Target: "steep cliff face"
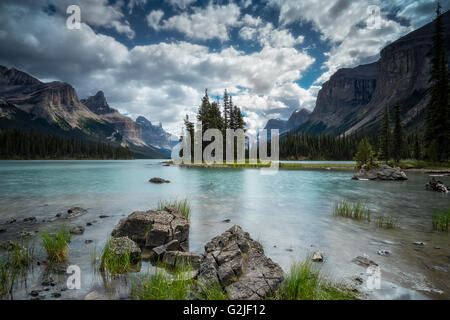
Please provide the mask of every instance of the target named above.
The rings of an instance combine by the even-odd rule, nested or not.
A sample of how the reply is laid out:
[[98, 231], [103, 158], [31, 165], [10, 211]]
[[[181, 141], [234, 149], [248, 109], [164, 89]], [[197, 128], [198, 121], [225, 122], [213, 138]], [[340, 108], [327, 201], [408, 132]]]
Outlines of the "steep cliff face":
[[1, 98], [15, 105], [22, 110], [31, 114], [39, 118], [43, 118], [50, 123], [57, 123], [69, 128], [81, 128], [80, 119], [90, 119], [98, 122], [101, 119], [80, 102], [73, 87], [66, 83], [56, 81], [48, 83], [43, 83], [31, 76], [25, 73], [12, 68], [0, 67], [0, 98]]
[[139, 146], [145, 146], [146, 144], [141, 138], [142, 136], [141, 127], [135, 123], [132, 119], [121, 114], [115, 109], [111, 108], [108, 104], [103, 92], [99, 91], [94, 95], [82, 100], [82, 101], [91, 111], [96, 113], [100, 118], [107, 122], [112, 124], [119, 134], [122, 136], [123, 142], [127, 142]]
[[319, 91], [314, 111], [310, 117], [311, 121], [323, 122], [328, 127], [339, 127], [344, 121], [348, 117], [356, 114], [361, 107], [366, 105], [371, 99], [377, 83], [376, 76], [376, 62], [368, 65], [362, 65], [352, 69], [348, 68], [337, 71], [328, 81], [324, 83], [321, 90]]
[[264, 129], [270, 130], [273, 129], [279, 129], [280, 133], [291, 130], [299, 126], [304, 123], [309, 119], [311, 112], [304, 108], [303, 109], [297, 110], [293, 112], [288, 120], [274, 119], [269, 119]]
[[[360, 66], [350, 69], [340, 69], [324, 84], [318, 94], [315, 108], [311, 115], [310, 120], [301, 126], [298, 130], [312, 133], [347, 134], [364, 127], [370, 131], [376, 130], [381, 119], [382, 111], [386, 105], [391, 106], [397, 101], [401, 103], [403, 111], [404, 126], [423, 125], [424, 115], [424, 110], [427, 101], [426, 90], [428, 86], [433, 33], [435, 28], [434, 23], [429, 23], [423, 27], [410, 33], [387, 46], [381, 51], [379, 60], [375, 63]], [[446, 33], [447, 51], [450, 59], [450, 11], [442, 15]]]
[[164, 130], [161, 124], [157, 125], [153, 125], [149, 120], [142, 116], [140, 116], [136, 119], [136, 123], [141, 127], [142, 133], [142, 140], [149, 145], [151, 145], [159, 148], [168, 150], [172, 148], [175, 143], [174, 141], [174, 137], [169, 133]]
[[89, 97], [86, 99], [82, 99], [81, 102], [90, 109], [90, 110], [98, 115], [106, 114], [116, 112], [116, 110], [112, 108], [110, 108], [104, 95], [103, 91], [98, 91], [96, 95]]
[[[413, 114], [419, 114], [425, 109], [427, 99], [424, 91], [429, 87], [429, 76], [431, 56], [431, 50], [433, 43], [434, 23], [430, 23], [419, 29], [401, 38], [384, 48], [381, 52], [381, 57], [377, 65], [377, 86], [374, 92], [371, 100], [364, 109], [365, 115], [363, 119], [353, 126], [346, 132], [350, 133], [364, 126], [370, 125], [379, 120], [380, 116], [385, 105], [392, 105], [397, 101], [409, 100], [413, 94], [417, 95], [416, 101], [414, 101], [408, 105], [403, 104], [404, 111], [406, 111], [406, 117], [405, 124], [413, 118]], [[450, 11], [442, 16], [446, 32], [447, 53], [450, 59]]]

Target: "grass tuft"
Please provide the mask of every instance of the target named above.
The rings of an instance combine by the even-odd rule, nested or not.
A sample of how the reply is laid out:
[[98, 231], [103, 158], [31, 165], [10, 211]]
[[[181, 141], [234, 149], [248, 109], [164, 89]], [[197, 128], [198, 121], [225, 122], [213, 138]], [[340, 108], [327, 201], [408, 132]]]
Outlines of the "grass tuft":
[[359, 201], [355, 203], [352, 203], [346, 200], [335, 203], [334, 212], [334, 216], [340, 216], [359, 220], [364, 219], [371, 222], [371, 215], [370, 211], [365, 204]]
[[69, 249], [68, 245], [70, 242], [71, 238], [69, 230], [65, 226], [61, 226], [56, 232], [51, 233], [47, 231], [42, 231], [42, 242], [43, 246], [47, 253], [48, 258], [50, 262], [61, 262], [67, 259], [68, 253], [68, 249]]
[[306, 259], [304, 262], [298, 263], [294, 263], [291, 267], [290, 272], [286, 277], [281, 287], [275, 295], [275, 298], [279, 300], [353, 300], [358, 298], [349, 288], [347, 288], [343, 285], [329, 281], [322, 276], [320, 269], [314, 266], [310, 259]]
[[184, 217], [188, 220], [189, 220], [191, 211], [191, 207], [187, 199], [182, 200], [164, 201], [159, 201], [158, 203], [157, 210], [163, 210], [165, 207], [170, 206], [176, 207]]
[[432, 220], [433, 230], [440, 231], [448, 231], [450, 222], [450, 208], [442, 210], [440, 210], [435, 211], [435, 212], [432, 216]]
[[34, 246], [23, 245], [18, 243], [12, 242], [8, 251], [8, 257], [9, 263], [11, 267], [19, 270], [22, 275], [26, 275], [28, 271], [29, 267], [31, 267], [33, 262], [35, 258]]
[[394, 217], [390, 216], [377, 216], [375, 220], [378, 227], [383, 228], [389, 229], [393, 229], [397, 228], [397, 221]]
[[148, 273], [137, 276], [132, 280], [131, 294], [133, 299], [138, 300], [187, 300], [195, 282], [196, 281], [189, 276], [191, 269], [185, 266], [181, 266], [171, 272], [170, 274], [158, 267], [153, 274]]
[[10, 261], [7, 259], [2, 259], [0, 262], [0, 298], [12, 298], [13, 294], [13, 289], [19, 273], [19, 269], [12, 267]]
[[100, 269], [102, 271], [107, 271], [114, 275], [121, 274], [132, 270], [131, 254], [129, 251], [119, 255], [114, 252], [111, 247], [111, 238], [105, 245], [101, 256]]

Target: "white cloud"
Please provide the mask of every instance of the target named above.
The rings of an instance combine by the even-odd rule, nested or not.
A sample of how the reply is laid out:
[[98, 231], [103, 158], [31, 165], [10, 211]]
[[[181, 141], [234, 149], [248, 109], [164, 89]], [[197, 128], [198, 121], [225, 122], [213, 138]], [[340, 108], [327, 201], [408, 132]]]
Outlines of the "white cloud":
[[[286, 26], [297, 21], [305, 21], [312, 22], [315, 29], [322, 34], [322, 39], [330, 41], [331, 49], [328, 55], [328, 60], [323, 67], [327, 69], [317, 81], [319, 83], [327, 80], [337, 69], [345, 67], [353, 67], [360, 64], [373, 62], [378, 59], [380, 50], [390, 42], [409, 32], [413, 28], [404, 26], [398, 22], [387, 18], [383, 8], [387, 3], [380, 0], [363, 0], [359, 1], [343, 0], [331, 0], [326, 2], [310, 0], [299, 1], [293, 0], [269, 0], [271, 4], [277, 6], [280, 10], [279, 22]], [[377, 5], [381, 8], [380, 29], [367, 29], [366, 24], [369, 19], [367, 8], [371, 5]]]
[[192, 8], [193, 12], [189, 14], [185, 12], [171, 17], [163, 21], [157, 27], [151, 26], [156, 29], [169, 30], [175, 30], [184, 34], [188, 37], [192, 39], [208, 40], [216, 38], [222, 41], [228, 40], [229, 36], [228, 32], [229, 28], [239, 25], [240, 9], [236, 4], [232, 3], [225, 5], [213, 5], [211, 2], [207, 7], [203, 8], [197, 7]]
[[196, 2], [198, 0], [165, 0], [174, 7], [176, 7], [184, 10], [192, 4]]
[[148, 25], [152, 28], [156, 30], [160, 29], [159, 28], [159, 24], [161, 20], [164, 15], [164, 12], [161, 10], [153, 10], [146, 17]]
[[298, 44], [301, 44], [304, 40], [303, 36], [294, 37], [287, 29], [277, 29], [270, 23], [264, 24], [266, 25], [261, 25], [261, 21], [251, 18], [244, 19], [244, 21], [246, 21], [248, 25], [246, 25], [239, 30], [239, 35], [242, 39], [247, 40], [258, 41], [261, 46], [282, 47], [292, 47]]
[[[178, 135], [184, 114], [193, 115], [197, 110], [204, 88], [208, 88], [211, 95], [222, 96], [225, 87], [231, 92], [236, 103], [250, 114], [249, 129], [254, 130], [257, 126], [263, 127], [270, 114], [289, 113], [300, 104], [300, 97], [294, 97], [297, 93], [303, 94], [294, 83], [315, 60], [306, 53], [295, 48], [266, 46], [257, 52], [247, 54], [232, 47], [227, 47], [217, 52], [211, 51], [207, 46], [192, 44], [185, 41], [137, 46], [129, 49], [113, 38], [94, 32], [92, 28], [83, 22], [81, 29], [75, 31], [66, 29], [64, 16], [48, 15], [41, 11], [27, 10], [0, 4], [0, 29], [5, 31], [2, 35], [2, 45], [0, 49], [0, 64], [21, 69], [43, 79], [55, 79], [68, 82], [76, 88], [80, 98], [95, 94], [99, 89], [104, 91], [110, 105], [133, 116], [143, 115], [156, 122], [162, 121], [163, 125], [173, 133]], [[21, 16], [17, 19], [17, 10], [21, 10]]]
[[147, 0], [129, 0], [129, 2], [127, 6], [128, 10], [128, 13], [131, 15], [133, 11], [134, 7], [139, 7], [143, 8], [147, 2]]

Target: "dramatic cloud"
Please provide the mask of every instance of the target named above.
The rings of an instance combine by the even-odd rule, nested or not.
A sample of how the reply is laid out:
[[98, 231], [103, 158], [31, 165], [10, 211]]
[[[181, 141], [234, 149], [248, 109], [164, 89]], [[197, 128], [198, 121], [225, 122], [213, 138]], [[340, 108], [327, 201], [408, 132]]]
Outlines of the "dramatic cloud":
[[[321, 34], [324, 41], [329, 41], [332, 46], [331, 51], [327, 53], [329, 58], [324, 66], [326, 70], [316, 82], [326, 81], [338, 69], [344, 67], [353, 67], [359, 64], [377, 61], [380, 50], [385, 46], [413, 29], [407, 25], [403, 25], [398, 21], [389, 18], [385, 9], [386, 3], [379, 0], [363, 0], [359, 1], [343, 0], [331, 0], [326, 2], [310, 0], [299, 1], [293, 0], [269, 0], [270, 4], [274, 5], [280, 9], [279, 22], [286, 26], [297, 21], [312, 22], [314, 27]], [[377, 5], [380, 9], [380, 15], [376, 15], [376, 11], [370, 10], [370, 6]], [[419, 6], [410, 4], [415, 7]]]
[[184, 34], [191, 39], [196, 39], [207, 40], [216, 38], [220, 40], [225, 41], [229, 39], [228, 29], [239, 24], [240, 8], [236, 5], [232, 3], [226, 5], [216, 5], [210, 4], [204, 8], [197, 7], [193, 8], [193, 13], [189, 14], [185, 12], [179, 15], [173, 16], [161, 22], [161, 25], [150, 25], [156, 30], [160, 29], [165, 30], [175, 30]]
[[[160, 122], [174, 134], [180, 134], [184, 115], [194, 116], [206, 87], [211, 98], [221, 100], [225, 87], [233, 96], [233, 101], [243, 109], [249, 132], [254, 133], [257, 128], [263, 128], [268, 119], [279, 117], [285, 119], [297, 108], [313, 109], [320, 86], [301, 87], [306, 74], [309, 83], [326, 81], [333, 72], [339, 68], [375, 61], [381, 48], [392, 41], [432, 19], [434, 10], [429, 1], [397, 0], [390, 1], [372, 0], [351, 1], [347, 0], [316, 1], [310, 0], [269, 0], [262, 2], [247, 0], [223, 1], [167, 0], [163, 4], [144, 0], [75, 0], [81, 9], [81, 30], [66, 29], [66, 9], [74, 0], [46, 0], [24, 1], [2, 0], [0, 6], [0, 64], [21, 69], [45, 81], [58, 80], [73, 84], [81, 99], [100, 90], [104, 91], [110, 105], [133, 117], [143, 115], [155, 122]], [[379, 28], [369, 28], [368, 5], [380, 5]], [[317, 47], [327, 47], [326, 52], [317, 53]], [[312, 25], [316, 33], [304, 26]], [[322, 63], [323, 53], [327, 59]]]

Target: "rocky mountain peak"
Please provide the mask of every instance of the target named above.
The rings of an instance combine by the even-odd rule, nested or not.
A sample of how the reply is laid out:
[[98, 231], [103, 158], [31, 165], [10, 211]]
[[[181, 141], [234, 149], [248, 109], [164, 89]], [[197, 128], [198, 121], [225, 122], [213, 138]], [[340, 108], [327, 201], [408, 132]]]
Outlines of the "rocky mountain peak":
[[104, 94], [103, 91], [99, 90], [94, 96], [91, 96], [85, 99], [81, 100], [81, 102], [85, 105], [93, 112], [99, 115], [107, 114], [108, 113], [112, 113], [116, 111], [115, 109], [111, 108], [108, 104]]
[[14, 68], [9, 69], [4, 66], [0, 66], [0, 86], [11, 86], [28, 85], [32, 85], [43, 84], [39, 80], [21, 71]]

